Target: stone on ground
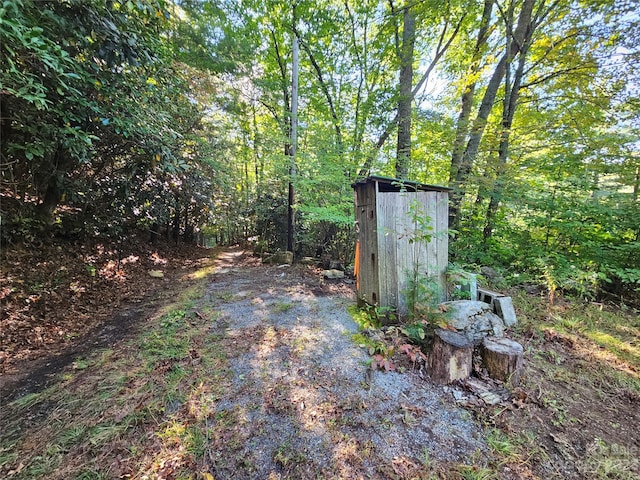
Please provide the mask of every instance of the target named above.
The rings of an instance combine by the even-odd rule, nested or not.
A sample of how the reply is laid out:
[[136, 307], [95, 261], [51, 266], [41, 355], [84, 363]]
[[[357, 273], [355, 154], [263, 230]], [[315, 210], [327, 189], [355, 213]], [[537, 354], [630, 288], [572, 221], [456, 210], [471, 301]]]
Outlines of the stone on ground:
[[293, 262], [293, 252], [287, 251], [280, 251], [268, 256], [263, 259], [263, 263], [280, 265], [283, 264], [287, 264], [291, 265]]
[[340, 279], [344, 278], [345, 274], [343, 271], [335, 269], [331, 269], [327, 270], [323, 270], [322, 275], [324, 278], [329, 279]]
[[459, 300], [457, 301], [444, 302], [440, 304], [441, 310], [445, 311], [445, 315], [447, 324], [466, 336], [471, 341], [477, 345], [487, 336], [501, 337], [504, 336], [505, 325], [502, 319], [494, 313], [492, 305], [483, 302], [470, 300]]
[[516, 325], [517, 321], [515, 310], [513, 304], [512, 297], [498, 297], [493, 300], [493, 304], [495, 309], [496, 314], [502, 318], [506, 326], [509, 327]]

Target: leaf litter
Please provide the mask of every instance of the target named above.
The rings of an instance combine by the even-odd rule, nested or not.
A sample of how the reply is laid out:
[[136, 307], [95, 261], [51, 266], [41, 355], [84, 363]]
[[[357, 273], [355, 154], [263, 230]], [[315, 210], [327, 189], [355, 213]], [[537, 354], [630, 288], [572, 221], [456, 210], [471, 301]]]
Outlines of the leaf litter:
[[[75, 360], [33, 393], [17, 397], [0, 416], [4, 430], [0, 438], [0, 473], [11, 478], [61, 478], [90, 477], [258, 479], [353, 478], [456, 478], [455, 469], [458, 464], [483, 465], [487, 460], [483, 430], [438, 387], [433, 386], [414, 371], [384, 373], [370, 370], [368, 353], [350, 338], [358, 330], [346, 307], [353, 304], [353, 286], [345, 281], [325, 281], [318, 270], [307, 267], [280, 268], [264, 265], [238, 248], [221, 252], [202, 287], [184, 302], [169, 310], [154, 302], [123, 317], [137, 326], [133, 332]], [[166, 289], [165, 297], [178, 296], [175, 290]]]
[[[3, 408], [0, 412], [0, 476], [14, 478], [266, 478], [270, 479], [339, 478], [407, 479], [418, 478], [638, 478], [637, 397], [628, 391], [591, 390], [579, 383], [579, 367], [588, 365], [571, 345], [555, 345], [552, 340], [519, 333], [529, 350], [524, 386], [509, 391], [477, 370], [471, 380], [447, 387], [432, 385], [418, 362], [398, 353], [392, 360], [398, 369], [387, 373], [370, 369], [370, 354], [351, 337], [358, 329], [346, 310], [354, 298], [352, 283], [322, 280], [319, 269], [304, 267], [279, 268], [264, 265], [238, 248], [220, 252], [214, 265], [199, 252], [186, 253], [182, 264], [166, 254], [165, 277], [144, 293], [150, 267], [141, 262], [127, 266], [128, 288], [119, 292], [131, 297], [132, 286], [141, 288], [128, 307], [102, 307], [98, 320], [115, 311], [109, 322], [95, 323], [95, 331], [77, 337], [74, 345], [85, 344], [81, 356], [70, 356], [58, 365], [45, 355], [56, 343], [44, 343], [42, 375], [48, 380], [36, 388], [24, 389], [19, 376], [3, 392]], [[77, 277], [70, 276], [66, 294], [87, 298]], [[74, 322], [61, 313], [51, 319], [71, 331]], [[6, 372], [32, 363], [4, 362]], [[541, 371], [548, 356], [556, 373]], [[597, 396], [607, 395], [606, 408], [595, 408], [603, 400]], [[26, 343], [26, 358], [33, 354], [33, 344]], [[9, 347], [19, 352], [19, 335]], [[9, 403], [6, 392], [16, 392]], [[15, 289], [25, 299], [25, 289]]]

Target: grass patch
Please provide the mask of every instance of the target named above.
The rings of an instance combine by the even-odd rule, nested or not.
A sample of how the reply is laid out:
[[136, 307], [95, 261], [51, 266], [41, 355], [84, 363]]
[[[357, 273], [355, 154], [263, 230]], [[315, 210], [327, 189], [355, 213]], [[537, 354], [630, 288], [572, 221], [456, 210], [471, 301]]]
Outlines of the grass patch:
[[77, 476], [77, 480], [107, 480], [112, 477], [106, 472], [102, 472], [98, 470], [87, 470], [82, 472]]
[[[519, 412], [504, 413], [496, 424], [493, 417], [486, 417], [488, 425], [500, 425], [487, 431], [487, 439], [492, 455], [490, 466], [498, 472], [508, 469], [513, 472], [535, 473], [543, 477], [550, 475], [549, 466], [555, 462], [546, 452], [556, 449], [568, 455], [581, 454], [571, 465], [584, 478], [602, 479], [609, 478], [638, 478], [637, 450], [633, 446], [633, 436], [624, 447], [625, 438], [616, 431], [615, 417], [607, 414], [618, 405], [623, 410], [628, 407], [628, 399], [640, 399], [640, 317], [636, 311], [580, 301], [567, 301], [561, 298], [552, 306], [544, 299], [526, 295], [522, 292], [514, 292], [513, 297], [519, 318], [516, 334], [527, 349], [525, 364], [525, 382], [521, 387], [534, 402]], [[600, 438], [588, 443], [603, 431], [608, 432], [610, 444]], [[463, 478], [474, 478], [475, 472], [459, 472]], [[551, 435], [552, 443], [539, 440], [545, 436]], [[599, 413], [604, 401], [608, 408]], [[587, 443], [586, 453], [582, 450]]]
[[629, 448], [614, 444], [608, 444], [600, 438], [596, 438], [587, 448], [586, 458], [581, 463], [579, 467], [579, 472], [589, 478], [602, 479], [640, 480], [640, 475], [637, 473], [640, 468], [640, 461], [636, 452]]
[[[540, 343], [548, 335], [564, 338], [571, 344], [574, 352], [589, 361], [591, 368], [585, 373], [595, 384], [602, 383], [603, 377], [607, 377], [614, 383], [640, 395], [640, 313], [632, 310], [606, 308], [602, 305], [582, 302], [562, 302], [555, 306], [549, 305], [543, 300], [518, 293], [513, 299], [519, 310], [519, 330]], [[554, 352], [545, 354], [553, 356], [557, 362], [557, 354]]]
[[278, 447], [274, 453], [273, 461], [280, 465], [284, 468], [291, 469], [297, 465], [305, 462], [307, 458], [304, 454], [294, 449], [289, 441], [286, 441]]
[[[56, 383], [43, 392], [26, 395], [9, 404], [2, 415], [4, 429], [0, 434], [0, 478], [12, 471], [11, 478], [18, 480], [36, 478], [83, 478], [160, 477], [162, 466], [168, 461], [181, 463], [176, 472], [189, 468], [204, 454], [210, 439], [208, 423], [214, 414], [216, 403], [227, 385], [228, 369], [221, 338], [211, 333], [211, 319], [217, 313], [209, 308], [205, 319], [195, 307], [205, 292], [206, 273], [200, 281], [175, 295], [172, 303], [158, 309], [157, 314], [148, 321], [138, 336], [109, 349], [96, 352], [89, 357], [76, 359], [69, 371], [73, 375], [61, 375]], [[123, 450], [119, 461], [114, 463], [110, 455]], [[38, 415], [37, 422], [29, 420], [30, 408]], [[159, 440], [164, 445], [161, 453], [156, 450]]]
[[483, 467], [472, 465], [462, 465], [457, 467], [457, 472], [460, 476], [461, 479], [468, 480], [492, 480], [498, 478], [493, 470]]
[[279, 302], [274, 303], [271, 307], [272, 311], [275, 313], [285, 313], [292, 309], [293, 308], [293, 304], [292, 303], [279, 301]]
[[13, 401], [12, 405], [20, 409], [25, 409], [30, 408], [40, 402], [44, 396], [41, 391], [40, 393], [29, 393]]
[[215, 297], [223, 302], [230, 302], [235, 298], [235, 294], [231, 291], [224, 291], [215, 295]]

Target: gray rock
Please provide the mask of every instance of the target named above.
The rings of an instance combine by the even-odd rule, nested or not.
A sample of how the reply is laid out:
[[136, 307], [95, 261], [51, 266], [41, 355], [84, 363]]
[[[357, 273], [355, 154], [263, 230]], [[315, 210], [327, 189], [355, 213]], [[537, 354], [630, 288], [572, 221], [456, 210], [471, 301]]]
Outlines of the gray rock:
[[275, 264], [287, 264], [291, 265], [293, 261], [293, 253], [289, 251], [278, 251], [271, 255], [264, 258], [262, 263]]
[[[440, 304], [447, 312], [447, 316], [453, 322], [457, 321], [459, 319], [465, 319], [469, 317], [482, 314], [484, 312], [492, 312], [492, 306], [484, 302], [473, 300], [458, 300], [456, 301], [452, 301], [444, 302]], [[456, 324], [449, 322], [450, 325], [455, 327]]]
[[308, 257], [303, 257], [300, 261], [301, 264], [304, 265], [315, 265], [318, 261], [319, 260], [313, 257], [310, 257], [306, 256]]
[[492, 311], [493, 309], [492, 305], [480, 301], [465, 300], [446, 302], [439, 305], [445, 312], [447, 324], [466, 336], [471, 341], [477, 345], [487, 336], [503, 337], [505, 328], [503, 320]]
[[335, 269], [331, 269], [327, 270], [323, 270], [322, 274], [324, 278], [331, 279], [340, 279], [344, 278], [345, 275], [343, 271]]
[[501, 274], [494, 269], [494, 268], [488, 266], [484, 266], [482, 267], [481, 268], [481, 274], [492, 283], [500, 283], [504, 281], [504, 279]]
[[329, 265], [329, 269], [334, 270], [342, 270], [343, 268], [341, 262], [337, 260], [330, 260]]
[[459, 401], [466, 400], [466, 398], [463, 392], [459, 390], [455, 389], [453, 389], [452, 392], [451, 392], [455, 400], [459, 402]]

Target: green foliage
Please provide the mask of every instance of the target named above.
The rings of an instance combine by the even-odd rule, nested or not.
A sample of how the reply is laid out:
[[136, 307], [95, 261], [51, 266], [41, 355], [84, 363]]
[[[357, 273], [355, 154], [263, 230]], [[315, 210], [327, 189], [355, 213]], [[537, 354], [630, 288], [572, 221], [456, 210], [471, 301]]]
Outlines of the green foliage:
[[[0, 7], [1, 108], [0, 163], [3, 238], [12, 241], [37, 241], [43, 229], [70, 237], [101, 235], [122, 236], [139, 227], [190, 240], [205, 227], [216, 243], [233, 243], [257, 236], [271, 249], [285, 247], [289, 158], [285, 153], [289, 129], [292, 4], [283, 1], [203, 2], [154, 0], [145, 2], [5, 0]], [[541, 17], [525, 61], [525, 73], [505, 158], [496, 156], [504, 136], [500, 97], [491, 111], [468, 179], [459, 232], [451, 246], [457, 262], [501, 266], [507, 273], [584, 297], [596, 298], [604, 292], [628, 302], [638, 298], [640, 249], [638, 223], [638, 105], [633, 79], [640, 60], [635, 34], [637, 23], [630, 6], [608, 2], [558, 3], [549, 15]], [[376, 2], [316, 4], [305, 0], [296, 4], [296, 32], [301, 42], [299, 134], [295, 206], [299, 255], [323, 255], [351, 264], [354, 240], [351, 184], [363, 166], [376, 173], [393, 172], [391, 140], [377, 147], [382, 131], [394, 136], [392, 125], [398, 101], [396, 34], [400, 34], [400, 17]], [[503, 19], [495, 21], [482, 48], [475, 50], [482, 9], [479, 4], [429, 2], [412, 6], [417, 17], [416, 78], [424, 73], [424, 59], [432, 55], [444, 25], [449, 33], [460, 18], [460, 30], [416, 100], [410, 177], [429, 183], [447, 183], [460, 99], [476, 60], [488, 72], [476, 78], [474, 106], [480, 102], [507, 35]], [[414, 210], [413, 244], [431, 239], [430, 220]], [[414, 296], [427, 295], [413, 272]], [[498, 207], [488, 204], [498, 192]], [[445, 82], [431, 82], [435, 74]]]
[[375, 308], [368, 305], [363, 308], [358, 308], [356, 305], [352, 305], [347, 308], [349, 313], [356, 323], [361, 330], [376, 329], [381, 326], [380, 320], [376, 312]]
[[[164, 224], [179, 210], [183, 210], [193, 225], [208, 220], [212, 169], [215, 164], [204, 157], [209, 146], [193, 135], [199, 128], [200, 110], [186, 94], [188, 70], [175, 64], [168, 55], [167, 38], [161, 34], [170, 24], [164, 1], [109, 3], [17, 1], [3, 3], [1, 53], [8, 67], [2, 71], [2, 186], [11, 185], [14, 195], [29, 200], [10, 212], [2, 236], [22, 240], [23, 219], [37, 218], [33, 226], [52, 224], [65, 235], [121, 234], [126, 226]], [[55, 208], [62, 203], [68, 207], [62, 223], [54, 215]]]
[[403, 292], [405, 296], [409, 313], [410, 320], [414, 320], [425, 321], [429, 323], [435, 321], [439, 316], [440, 310], [436, 307], [441, 300], [442, 296], [441, 288], [436, 278], [421, 276], [409, 278], [407, 291]]
[[425, 341], [429, 327], [428, 323], [424, 321], [418, 321], [404, 325], [401, 329], [402, 333], [407, 336], [410, 341], [416, 344], [421, 344]]

